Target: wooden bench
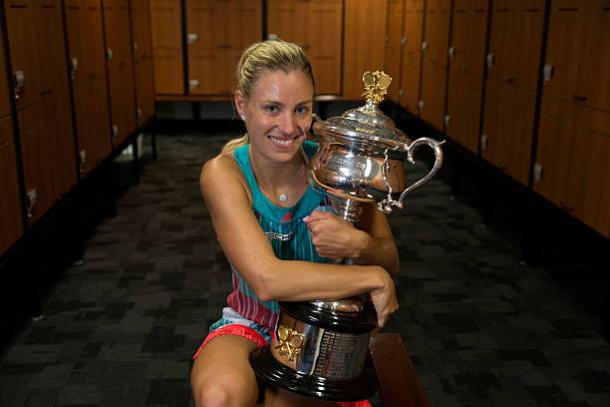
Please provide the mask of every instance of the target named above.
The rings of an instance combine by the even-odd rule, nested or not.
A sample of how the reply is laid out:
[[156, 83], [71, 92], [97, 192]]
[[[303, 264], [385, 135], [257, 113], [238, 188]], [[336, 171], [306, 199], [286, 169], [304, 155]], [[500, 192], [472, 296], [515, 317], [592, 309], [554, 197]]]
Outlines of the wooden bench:
[[405, 346], [399, 334], [395, 333], [381, 333], [376, 335], [371, 339], [370, 350], [372, 360], [378, 377], [380, 398], [384, 407], [429, 407], [428, 401], [422, 389], [414, 368], [409, 357]]

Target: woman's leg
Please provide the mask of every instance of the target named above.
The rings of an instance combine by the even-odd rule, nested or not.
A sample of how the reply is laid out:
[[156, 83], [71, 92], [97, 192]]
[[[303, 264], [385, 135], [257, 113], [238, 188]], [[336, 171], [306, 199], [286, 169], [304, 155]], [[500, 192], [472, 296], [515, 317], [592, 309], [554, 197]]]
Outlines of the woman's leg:
[[191, 383], [196, 407], [230, 407], [237, 406], [250, 407], [255, 406], [258, 398], [259, 391], [255, 375], [249, 363], [249, 354], [256, 346], [253, 342], [243, 337], [232, 335], [223, 335], [210, 340], [202, 349], [194, 363], [191, 375]]

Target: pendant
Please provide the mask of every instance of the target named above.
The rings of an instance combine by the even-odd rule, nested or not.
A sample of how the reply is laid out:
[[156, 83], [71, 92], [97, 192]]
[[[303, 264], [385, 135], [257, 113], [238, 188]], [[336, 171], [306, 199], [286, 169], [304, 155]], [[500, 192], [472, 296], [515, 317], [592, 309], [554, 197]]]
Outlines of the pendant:
[[279, 196], [279, 198], [280, 202], [284, 203], [285, 202], [288, 200], [287, 194], [285, 193], [281, 193]]

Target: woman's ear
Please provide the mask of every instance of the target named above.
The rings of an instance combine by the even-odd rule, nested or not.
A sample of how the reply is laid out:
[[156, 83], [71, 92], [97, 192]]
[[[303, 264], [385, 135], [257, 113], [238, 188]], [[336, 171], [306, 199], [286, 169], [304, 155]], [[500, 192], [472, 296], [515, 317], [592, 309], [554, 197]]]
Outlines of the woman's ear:
[[237, 90], [234, 94], [234, 103], [237, 113], [242, 119], [245, 117], [246, 109], [246, 101], [241, 91]]

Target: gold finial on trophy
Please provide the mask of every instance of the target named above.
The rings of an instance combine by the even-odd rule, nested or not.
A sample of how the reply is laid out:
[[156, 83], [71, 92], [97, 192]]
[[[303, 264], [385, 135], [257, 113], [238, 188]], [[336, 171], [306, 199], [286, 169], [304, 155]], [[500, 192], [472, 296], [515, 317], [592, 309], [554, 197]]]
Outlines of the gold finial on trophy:
[[364, 73], [362, 78], [365, 90], [362, 94], [366, 99], [368, 103], [377, 104], [383, 100], [392, 81], [391, 77], [382, 71], [378, 71], [372, 72], [368, 71]]

